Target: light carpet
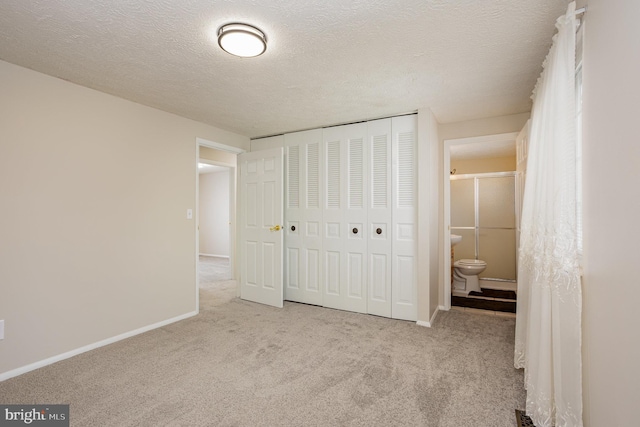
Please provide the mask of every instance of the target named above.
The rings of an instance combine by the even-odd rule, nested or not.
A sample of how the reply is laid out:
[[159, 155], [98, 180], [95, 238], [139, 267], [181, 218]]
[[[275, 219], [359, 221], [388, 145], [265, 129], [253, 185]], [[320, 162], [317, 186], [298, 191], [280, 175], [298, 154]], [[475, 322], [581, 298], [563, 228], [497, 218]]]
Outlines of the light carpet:
[[199, 256], [198, 271], [200, 285], [219, 281], [230, 280], [232, 276], [230, 265], [230, 260], [227, 258], [204, 256]]
[[234, 284], [224, 289], [201, 289], [201, 311], [199, 315], [80, 355], [0, 383], [0, 403], [70, 403], [72, 426], [400, 426], [511, 427], [515, 426], [514, 409], [524, 407], [523, 374], [513, 368], [514, 319], [452, 311], [440, 313], [431, 329], [413, 323], [287, 302], [282, 310], [236, 299]]

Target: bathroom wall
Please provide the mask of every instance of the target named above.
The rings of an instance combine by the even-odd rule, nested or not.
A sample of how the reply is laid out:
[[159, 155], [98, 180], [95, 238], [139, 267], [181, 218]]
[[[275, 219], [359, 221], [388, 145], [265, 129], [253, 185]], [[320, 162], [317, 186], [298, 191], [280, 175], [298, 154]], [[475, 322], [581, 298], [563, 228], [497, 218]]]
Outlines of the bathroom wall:
[[0, 220], [0, 319], [5, 320], [5, 339], [0, 341], [0, 379], [5, 378], [124, 336], [196, 313], [196, 223], [187, 218], [187, 209], [196, 209], [196, 137], [245, 149], [249, 149], [249, 138], [93, 90], [5, 62], [0, 61], [0, 191], [3, 209]]
[[200, 254], [228, 257], [230, 253], [230, 230], [229, 205], [230, 201], [229, 194], [229, 182], [230, 172], [227, 170], [222, 172], [202, 173], [199, 176], [199, 250]]
[[451, 159], [451, 170], [456, 169], [456, 174], [458, 175], [462, 174], [485, 173], [491, 172], [514, 171], [516, 170], [516, 157], [515, 156], [501, 157], [494, 157], [471, 159]]
[[237, 155], [233, 153], [227, 152], [220, 150], [202, 146], [199, 146], [199, 157], [202, 159], [210, 160], [217, 163], [222, 163], [226, 165], [233, 166], [235, 167], [237, 164]]

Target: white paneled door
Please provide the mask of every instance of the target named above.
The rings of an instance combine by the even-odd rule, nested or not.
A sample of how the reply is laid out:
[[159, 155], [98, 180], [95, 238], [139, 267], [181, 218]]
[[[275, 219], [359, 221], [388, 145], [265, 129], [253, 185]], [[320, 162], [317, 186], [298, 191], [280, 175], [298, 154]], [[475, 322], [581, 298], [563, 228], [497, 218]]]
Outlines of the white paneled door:
[[240, 262], [241, 298], [247, 300], [278, 307], [283, 307], [283, 192], [283, 148], [277, 148], [238, 155], [240, 166], [240, 222], [241, 242], [239, 250]]

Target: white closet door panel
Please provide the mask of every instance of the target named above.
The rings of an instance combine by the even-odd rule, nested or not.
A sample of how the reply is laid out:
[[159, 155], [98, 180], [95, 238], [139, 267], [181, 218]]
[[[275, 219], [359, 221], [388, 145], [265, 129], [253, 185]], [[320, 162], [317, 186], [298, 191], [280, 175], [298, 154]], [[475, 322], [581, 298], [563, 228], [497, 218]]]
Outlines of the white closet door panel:
[[368, 224], [366, 230], [368, 234], [368, 313], [391, 318], [392, 296], [392, 222], [392, 200], [391, 196], [392, 182], [391, 178], [392, 172], [391, 167], [392, 149], [391, 118], [367, 122], [368, 130], [368, 163], [369, 167], [368, 176], [369, 187], [368, 208]]
[[304, 288], [307, 293], [307, 303], [312, 304], [322, 305], [322, 298], [320, 274], [321, 270], [321, 251], [317, 249], [312, 249], [304, 248], [305, 261], [305, 275], [303, 280]]
[[341, 264], [346, 264], [343, 259], [343, 247], [346, 240], [346, 224], [343, 220], [343, 210], [346, 206], [346, 196], [341, 189], [341, 184], [346, 178], [346, 161], [343, 149], [344, 145], [341, 127], [323, 129], [324, 181], [324, 188], [322, 200], [323, 212], [323, 272], [324, 286], [323, 305], [332, 308], [345, 309], [346, 268]]
[[322, 280], [322, 230], [323, 214], [321, 197], [322, 193], [322, 179], [323, 175], [322, 166], [322, 129], [317, 129], [310, 131], [304, 132], [305, 138], [304, 153], [304, 162], [302, 171], [304, 196], [304, 226], [302, 230], [305, 255], [304, 261], [304, 278], [305, 302], [309, 304], [323, 305]]
[[402, 307], [407, 310], [415, 304], [415, 299], [414, 294], [415, 288], [414, 284], [416, 280], [416, 273], [417, 267], [415, 264], [416, 256], [410, 256], [396, 255], [394, 261], [394, 267], [397, 272], [397, 282], [394, 283], [396, 292], [394, 303]]
[[367, 179], [367, 156], [366, 123], [328, 128], [323, 131], [324, 176], [323, 219], [324, 223], [323, 240], [325, 293], [322, 304], [328, 307], [366, 313], [367, 309], [367, 201], [368, 188]]
[[286, 193], [288, 197], [285, 214], [286, 222], [286, 244], [288, 252], [287, 258], [291, 264], [287, 270], [291, 276], [286, 282], [285, 295], [286, 300], [322, 305], [322, 271], [321, 264], [322, 236], [321, 232], [322, 222], [321, 187], [322, 170], [321, 166], [322, 156], [322, 129], [300, 132], [285, 135], [285, 146], [289, 155], [287, 163], [289, 167], [286, 175], [288, 180]]
[[300, 206], [301, 194], [300, 184], [301, 150], [300, 144], [293, 144], [289, 141], [285, 141], [285, 189], [284, 193], [285, 199], [285, 210], [284, 215], [285, 221], [284, 240], [285, 238], [284, 287], [284, 297], [286, 300], [297, 301], [300, 299], [302, 278], [302, 265], [301, 254], [303, 247], [300, 229], [302, 214]]
[[417, 117], [413, 115], [392, 118], [392, 189], [392, 237], [392, 317], [397, 319], [412, 320], [417, 320], [417, 266], [416, 259], [417, 252], [416, 227], [417, 205], [417, 173], [416, 156], [417, 134]]
[[364, 257], [362, 253], [358, 252], [350, 252], [347, 257], [348, 263], [348, 271], [349, 271], [347, 288], [348, 290], [348, 297], [351, 298], [362, 299], [366, 292], [365, 288], [364, 277], [366, 277], [366, 273], [364, 270]]
[[[285, 266], [285, 299], [288, 299], [288, 292], [295, 292], [292, 290], [299, 290], [300, 288], [300, 256], [300, 249], [296, 247], [286, 247]], [[291, 288], [291, 291], [287, 290]]]
[[336, 303], [330, 298], [326, 296], [338, 298], [341, 296], [341, 291], [340, 287], [341, 281], [341, 267], [340, 269], [341, 254], [339, 250], [325, 250], [325, 277], [327, 281], [325, 288], [326, 292], [324, 302], [324, 306], [332, 306], [327, 304]]
[[389, 287], [387, 278], [390, 274], [388, 266], [390, 257], [385, 254], [381, 254], [371, 253], [369, 260], [370, 273], [369, 274], [370, 285], [369, 290], [369, 300], [378, 303], [390, 302], [390, 299], [388, 295]]

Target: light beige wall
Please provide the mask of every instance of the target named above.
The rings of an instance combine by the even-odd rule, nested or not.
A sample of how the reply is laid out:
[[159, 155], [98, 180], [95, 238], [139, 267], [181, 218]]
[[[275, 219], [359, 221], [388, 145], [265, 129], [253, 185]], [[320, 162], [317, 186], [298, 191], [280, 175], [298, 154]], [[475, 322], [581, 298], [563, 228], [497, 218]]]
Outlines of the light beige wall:
[[186, 219], [187, 208], [195, 209], [196, 161], [196, 137], [248, 149], [248, 138], [115, 97], [0, 61], [0, 199], [3, 207], [0, 222], [0, 318], [5, 320], [5, 339], [0, 342], [0, 376], [7, 376], [32, 364], [147, 326], [196, 311], [195, 262], [195, 221]]
[[507, 157], [497, 157], [457, 160], [451, 159], [451, 169], [456, 169], [456, 175], [467, 174], [496, 172], [515, 171], [516, 169], [516, 156], [509, 156]]
[[490, 135], [513, 132], [518, 132], [523, 128], [530, 116], [530, 113], [524, 113], [488, 118], [458, 122], [440, 124], [438, 129], [441, 141], [452, 139]]
[[267, 149], [274, 148], [284, 147], [284, 135], [277, 135], [275, 136], [262, 138], [251, 140], [251, 151], [258, 151]]
[[224, 163], [222, 164], [237, 166], [237, 156], [236, 154], [220, 150], [202, 146], [199, 146], [199, 157], [202, 159], [209, 160], [215, 162]]
[[640, 208], [638, 185], [640, 181], [640, 148], [638, 132], [640, 57], [638, 53], [640, 3], [636, 0], [589, 0], [585, 18], [583, 88], [583, 153], [584, 235], [583, 328], [584, 420], [587, 427], [624, 427], [638, 424], [637, 410], [640, 393], [640, 334], [638, 330], [638, 302], [640, 298], [640, 282], [630, 266], [638, 265], [637, 237]]
[[430, 322], [438, 306], [439, 283], [438, 278], [439, 253], [438, 248], [438, 225], [439, 217], [438, 204], [433, 202], [438, 193], [438, 175], [442, 173], [438, 170], [439, 152], [438, 125], [434, 115], [430, 109], [425, 108], [418, 111], [418, 218], [417, 222], [418, 230], [418, 321], [426, 324]]
[[205, 173], [199, 174], [199, 254], [213, 255], [229, 257], [230, 253], [230, 190], [230, 170], [219, 172]]
[[[419, 141], [419, 175], [418, 179], [419, 199], [418, 221], [419, 231], [419, 269], [424, 269], [423, 263], [428, 267], [429, 287], [429, 303], [427, 307], [419, 306], [419, 313], [424, 313], [428, 306], [428, 318], [419, 318], [419, 320], [431, 320], [439, 304], [439, 291], [440, 287], [439, 274], [439, 267], [441, 255], [439, 248], [439, 234], [440, 210], [437, 202], [440, 177], [442, 173], [441, 159], [442, 155], [442, 148], [439, 140], [437, 120], [430, 109], [419, 109], [419, 123], [418, 135]], [[425, 226], [429, 233], [426, 237], [420, 231]], [[424, 250], [429, 258], [424, 260]], [[423, 147], [425, 147], [423, 156]], [[426, 242], [422, 240], [426, 238]]]
[[[440, 124], [438, 127], [438, 133], [440, 140], [440, 156], [439, 165], [441, 172], [443, 169], [443, 149], [445, 140], [515, 132], [519, 132], [525, 125], [530, 116], [530, 112], [511, 115], [503, 116], [459, 122]], [[443, 202], [444, 190], [443, 173], [440, 173], [438, 187], [439, 225], [440, 234], [439, 237], [439, 252], [444, 253], [444, 200]], [[444, 259], [441, 255], [439, 263], [439, 283], [441, 284], [439, 297], [440, 305], [444, 305]]]

